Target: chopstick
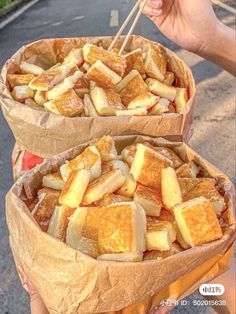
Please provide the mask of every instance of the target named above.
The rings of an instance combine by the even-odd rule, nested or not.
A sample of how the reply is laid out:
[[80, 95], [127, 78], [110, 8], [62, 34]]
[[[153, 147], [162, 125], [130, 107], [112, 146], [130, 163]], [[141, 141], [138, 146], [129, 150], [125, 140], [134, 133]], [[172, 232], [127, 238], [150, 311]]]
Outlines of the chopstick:
[[147, 0], [142, 0], [138, 0], [123, 24], [116, 35], [108, 49], [109, 50], [111, 50], [115, 45], [119, 37], [122, 33], [125, 28], [133, 16], [135, 12], [141, 3], [143, 1], [143, 3], [139, 10], [139, 11], [127, 35], [119, 52], [119, 54], [120, 56], [123, 52], [128, 42], [131, 35], [137, 24], [140, 17], [147, 2]]

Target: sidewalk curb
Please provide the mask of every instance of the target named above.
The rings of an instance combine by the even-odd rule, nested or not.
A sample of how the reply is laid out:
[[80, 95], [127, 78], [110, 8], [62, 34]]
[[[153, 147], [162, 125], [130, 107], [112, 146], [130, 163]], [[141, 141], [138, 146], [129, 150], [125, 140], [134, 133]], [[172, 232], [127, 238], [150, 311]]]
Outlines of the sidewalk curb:
[[5, 19], [1, 22], [0, 23], [0, 30], [1, 30], [6, 26], [17, 18], [27, 10], [37, 3], [38, 2], [40, 1], [38, 0], [32, 0], [32, 1], [19, 8], [19, 9], [12, 14], [10, 15]]

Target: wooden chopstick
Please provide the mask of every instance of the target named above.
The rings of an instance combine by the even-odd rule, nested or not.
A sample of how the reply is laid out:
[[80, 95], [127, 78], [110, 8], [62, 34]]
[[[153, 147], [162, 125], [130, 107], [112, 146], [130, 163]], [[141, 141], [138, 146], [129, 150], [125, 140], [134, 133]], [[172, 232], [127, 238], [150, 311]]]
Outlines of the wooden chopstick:
[[[142, 0], [138, 0], [128, 16], [119, 30], [112, 42], [108, 49], [108, 51], [112, 49], [115, 45], [119, 37], [122, 33], [133, 16], [135, 12], [139, 6], [141, 4]], [[127, 35], [128, 39], [126, 38], [128, 40], [124, 40], [127, 42], [124, 42], [121, 49], [123, 50], [118, 53], [121, 54], [125, 48], [130, 36], [132, 33], [139, 19], [147, 1], [148, 0], [145, 0], [136, 17], [134, 21], [128, 34]]]

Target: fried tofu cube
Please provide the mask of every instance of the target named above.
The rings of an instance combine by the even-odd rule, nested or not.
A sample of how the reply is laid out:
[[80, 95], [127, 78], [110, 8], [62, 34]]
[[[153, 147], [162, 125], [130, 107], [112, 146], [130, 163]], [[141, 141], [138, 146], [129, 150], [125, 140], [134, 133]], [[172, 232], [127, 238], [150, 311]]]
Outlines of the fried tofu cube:
[[97, 140], [91, 144], [95, 146], [99, 152], [101, 156], [102, 161], [108, 161], [112, 160], [117, 159], [118, 156], [117, 153], [114, 140], [111, 136], [103, 136], [101, 139]]
[[139, 262], [143, 260], [143, 253], [141, 252], [133, 252], [129, 253], [122, 253], [104, 254], [97, 257], [97, 260], [109, 261], [126, 262]]
[[89, 205], [103, 198], [107, 194], [113, 193], [114, 192], [120, 188], [125, 182], [125, 178], [120, 170], [115, 169], [111, 171], [104, 174], [99, 178], [91, 183], [86, 190], [85, 194], [83, 198], [83, 205]]
[[127, 107], [131, 101], [141, 94], [148, 92], [149, 92], [149, 89], [147, 85], [144, 81], [142, 77], [137, 70], [132, 70], [127, 76], [123, 78], [121, 82], [117, 85], [115, 91], [119, 93], [121, 95], [122, 103]]
[[220, 216], [222, 212], [225, 208], [226, 207], [224, 197], [220, 195], [213, 182], [206, 180], [205, 181], [201, 181], [183, 197], [184, 201], [186, 201], [202, 196], [209, 200], [214, 208], [217, 215]]
[[173, 226], [171, 222], [167, 221], [158, 221], [154, 222], [148, 222], [147, 224], [146, 245], [147, 250], [151, 250], [168, 251], [171, 249], [173, 240], [176, 236], [173, 230]]
[[159, 97], [152, 94], [153, 93], [147, 92], [139, 95], [129, 103], [128, 108], [128, 109], [132, 109], [141, 108], [149, 109], [156, 105], [159, 100]]
[[214, 209], [210, 201], [203, 197], [199, 197], [183, 203], [174, 207], [174, 212], [177, 224], [182, 236], [184, 240], [189, 246], [193, 247], [207, 243], [219, 239], [223, 236], [221, 228]]
[[77, 65], [77, 66], [81, 66], [82, 65], [84, 60], [83, 57], [82, 48], [74, 48], [76, 49], [72, 49], [64, 59], [63, 62], [63, 64], [68, 63], [73, 63]]
[[149, 78], [149, 79], [146, 80], [146, 82], [151, 92], [163, 98], [167, 99], [171, 101], [174, 101], [177, 93], [177, 91], [175, 87], [166, 85], [159, 81], [158, 80]]
[[121, 154], [123, 161], [124, 161], [130, 166], [132, 163], [134, 159], [136, 152], [136, 144], [135, 144], [128, 146], [123, 149], [121, 153]]
[[91, 171], [83, 169], [81, 170], [76, 170], [72, 172], [67, 180], [63, 189], [60, 196], [59, 200], [59, 204], [67, 206], [71, 208], [75, 208], [79, 206], [81, 203], [88, 185], [90, 180], [91, 175]]
[[166, 167], [168, 168], [162, 169], [161, 178], [161, 184], [162, 198], [164, 205], [167, 209], [171, 209], [176, 205], [182, 203], [182, 196], [176, 173], [174, 169], [170, 167]]
[[191, 190], [200, 182], [212, 182], [215, 186], [216, 181], [214, 179], [208, 178], [185, 178], [179, 177], [178, 180], [180, 186], [181, 192], [183, 197]]
[[54, 99], [63, 94], [74, 88], [77, 81], [83, 77], [85, 75], [80, 71], [76, 71], [76, 72], [72, 74], [73, 75], [67, 77], [60, 83], [51, 88], [47, 93], [47, 98], [50, 100]]
[[70, 216], [74, 213], [75, 209], [70, 208], [66, 206], [56, 206], [52, 216], [50, 220], [49, 226], [47, 232], [49, 234], [55, 237], [64, 242], [65, 240], [66, 231], [68, 224], [69, 220], [68, 220]]
[[145, 69], [148, 76], [152, 78], [157, 79], [162, 82], [165, 78], [167, 65], [166, 54], [163, 47], [157, 46], [153, 46], [155, 45], [149, 43], [149, 47], [146, 58], [145, 63]]
[[62, 177], [60, 173], [61, 172], [56, 172], [44, 176], [42, 181], [42, 185], [45, 187], [50, 188], [57, 190], [62, 190], [64, 186], [64, 182]]
[[23, 102], [28, 98], [33, 98], [34, 96], [34, 91], [27, 85], [24, 85], [20, 86], [15, 86], [13, 89], [12, 93], [11, 93], [14, 100], [15, 100], [22, 103]]
[[179, 114], [180, 113], [187, 107], [186, 97], [185, 99], [186, 95], [186, 89], [184, 88], [177, 88], [176, 91], [175, 100], [176, 110]]
[[140, 184], [138, 184], [137, 188], [134, 194], [134, 201], [138, 202], [144, 209], [146, 213], [147, 214], [145, 215], [158, 217], [160, 214], [161, 209], [163, 205], [161, 197], [160, 192], [154, 189], [146, 187]]
[[9, 82], [10, 86], [12, 89], [16, 86], [28, 85], [32, 79], [33, 80], [35, 77], [35, 76], [31, 74], [8, 74], [7, 77], [7, 81]]
[[165, 75], [165, 80], [164, 78], [163, 84], [170, 86], [172, 86], [175, 80], [175, 74], [173, 72], [169, 71], [167, 71]]
[[90, 96], [88, 95], [84, 95], [84, 108], [86, 116], [91, 117], [95, 117], [99, 116], [99, 115], [94, 105]]
[[66, 243], [71, 247], [76, 250], [78, 250], [83, 253], [95, 258], [99, 255], [98, 250], [98, 232], [100, 217], [100, 209], [95, 207], [80, 207], [75, 210], [74, 214], [70, 217], [68, 226], [66, 234]]
[[96, 206], [102, 207], [107, 206], [111, 204], [123, 202], [131, 202], [132, 200], [132, 198], [122, 195], [115, 194], [111, 193], [112, 194], [104, 195], [106, 196], [102, 199], [96, 202], [94, 202]]
[[161, 173], [162, 169], [172, 165], [172, 163], [170, 160], [154, 150], [142, 144], [137, 144], [137, 148], [135, 156], [131, 166], [130, 172], [133, 176], [136, 181], [146, 186], [155, 188], [160, 190], [161, 184]]
[[95, 64], [97, 61], [101, 61], [103, 63], [109, 68], [120, 76], [122, 77], [124, 74], [126, 66], [126, 60], [124, 56], [119, 56], [118, 54], [108, 51], [89, 43], [84, 45], [83, 49], [83, 53], [85, 61], [91, 65]]
[[48, 102], [44, 103], [44, 107], [49, 111], [55, 114], [62, 115], [68, 117], [74, 117], [79, 115], [82, 113], [84, 109], [84, 105], [82, 100], [78, 97], [73, 89], [72, 89], [67, 92]]
[[29, 87], [34, 90], [47, 91], [65, 79], [70, 73], [73, 68], [74, 68], [75, 64], [71, 63], [67, 63], [69, 64], [62, 65], [52, 69], [45, 71], [38, 76], [29, 83]]
[[41, 67], [37, 66], [38, 65], [27, 63], [29, 62], [22, 61], [20, 65], [20, 69], [22, 73], [31, 74], [37, 76], [41, 74], [46, 71]]
[[185, 163], [176, 170], [176, 173], [179, 178], [196, 178], [198, 173], [199, 173], [199, 167], [193, 162], [195, 161], [190, 161], [186, 163]]
[[104, 254], [119, 253], [144, 252], [146, 248], [145, 247], [146, 218], [145, 213], [143, 209], [138, 203], [132, 202], [113, 204], [106, 207], [101, 208], [100, 220], [100, 224], [98, 234], [98, 241], [99, 251], [100, 255]]
[[59, 191], [48, 188], [43, 188], [38, 191], [38, 197], [36, 203], [33, 204], [33, 207], [30, 208], [31, 212], [31, 213], [40, 226], [46, 232], [49, 224], [49, 222], [55, 208], [55, 206], [59, 204], [59, 199], [60, 193]]
[[122, 78], [117, 73], [113, 71], [100, 61], [97, 61], [96, 63], [92, 65], [90, 69], [88, 70], [87, 75], [88, 78], [93, 81], [96, 82], [97, 85], [103, 88], [108, 89], [114, 88], [121, 80]]
[[131, 70], [137, 70], [140, 74], [142, 77], [145, 73], [144, 60], [143, 61], [142, 51], [141, 49], [137, 49], [125, 55], [124, 56], [126, 60], [126, 64], [125, 75], [129, 74]]

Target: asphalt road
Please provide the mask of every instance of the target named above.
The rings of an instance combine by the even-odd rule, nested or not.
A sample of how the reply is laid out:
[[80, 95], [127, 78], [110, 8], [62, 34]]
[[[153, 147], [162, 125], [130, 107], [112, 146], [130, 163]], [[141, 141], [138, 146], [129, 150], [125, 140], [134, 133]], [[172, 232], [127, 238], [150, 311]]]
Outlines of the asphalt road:
[[[223, 71], [218, 67], [196, 56], [181, 49], [162, 35], [146, 17], [142, 17], [136, 29], [135, 33], [159, 42], [176, 52], [181, 57], [191, 66], [196, 80], [198, 93], [197, 97], [195, 117], [195, 133], [190, 143], [195, 149], [229, 176], [235, 184], [235, 171], [235, 81], [232, 76]], [[0, 33], [0, 66], [21, 46], [32, 41], [43, 38], [107, 35], [114, 35], [119, 27], [110, 27], [110, 10], [119, 10], [119, 24], [123, 21], [132, 5], [131, 0], [66, 0], [41, 0], [12, 23], [5, 27]], [[10, 131], [1, 114], [0, 115], [0, 249], [0, 313], [17, 314], [29, 313], [28, 296], [21, 287], [15, 269], [8, 243], [8, 235], [5, 222], [4, 199], [6, 193], [12, 184], [10, 158], [14, 140]], [[216, 313], [210, 308], [188, 306], [174, 309], [171, 313]], [[218, 17], [229, 26], [235, 28], [235, 16], [224, 9], [215, 6]], [[188, 298], [190, 305], [193, 299], [201, 299], [200, 295], [196, 293]], [[230, 5], [235, 6], [235, 1], [224, 1]]]

